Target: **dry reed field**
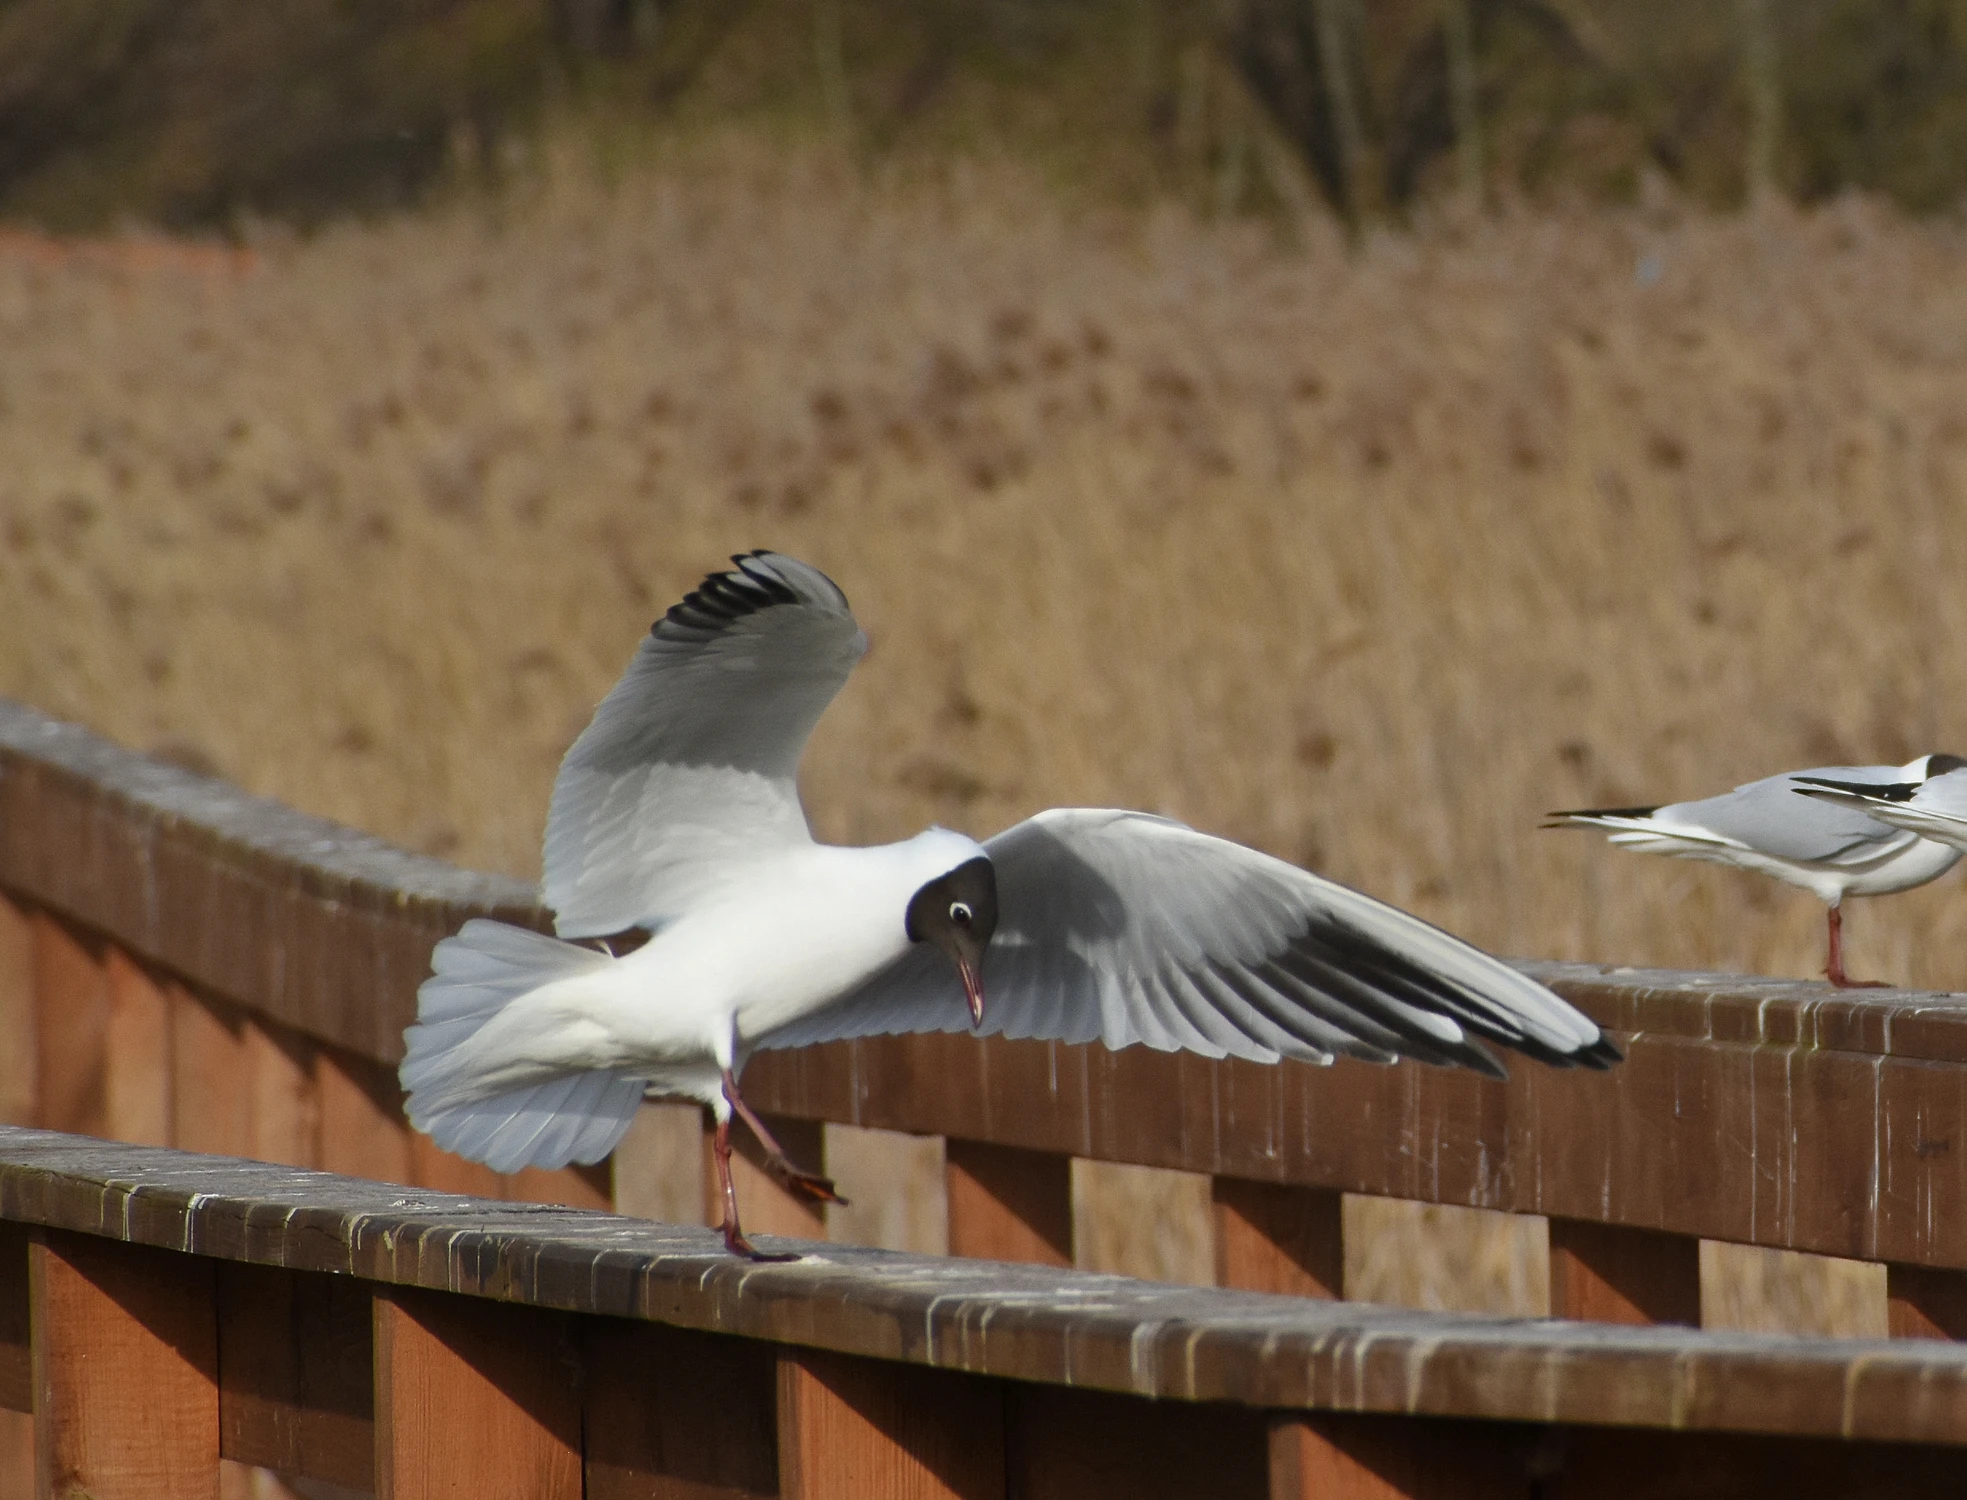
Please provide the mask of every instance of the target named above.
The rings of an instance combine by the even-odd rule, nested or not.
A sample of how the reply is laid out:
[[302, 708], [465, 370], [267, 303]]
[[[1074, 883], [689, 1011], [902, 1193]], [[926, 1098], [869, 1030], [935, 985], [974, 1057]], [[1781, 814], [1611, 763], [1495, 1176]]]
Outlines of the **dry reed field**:
[[[1123, 804], [1160, 811], [1308, 864], [1507, 953], [1811, 975], [1822, 967], [1822, 909], [1809, 897], [1742, 874], [1609, 852], [1595, 838], [1536, 830], [1546, 808], [1696, 797], [1784, 767], [1966, 750], [1967, 232], [1858, 201], [1715, 218], [1673, 204], [1440, 217], [1351, 246], [1327, 221], [1207, 223], [1184, 213], [1071, 209], [1015, 167], [978, 161], [891, 177], [748, 134], [632, 152], [603, 173], [569, 148], [499, 197], [261, 246], [251, 259], [0, 253], [0, 692], [450, 859], [531, 876], [554, 765], [657, 611], [732, 550], [765, 545], [811, 558], [846, 588], [875, 646], [815, 740], [806, 783], [822, 836], [872, 841], [937, 820], [983, 835], [1051, 803]], [[1854, 912], [1852, 968], [1904, 983], [1967, 989], [1967, 899], [1958, 878]]]

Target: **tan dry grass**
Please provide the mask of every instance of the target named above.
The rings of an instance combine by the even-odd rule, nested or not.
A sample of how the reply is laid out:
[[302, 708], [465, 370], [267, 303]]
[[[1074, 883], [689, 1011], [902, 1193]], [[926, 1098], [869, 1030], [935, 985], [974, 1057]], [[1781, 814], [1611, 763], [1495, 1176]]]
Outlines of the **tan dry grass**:
[[[1074, 219], [1009, 170], [957, 166], [945, 182], [871, 183], [817, 157], [784, 159], [737, 142], [650, 164], [607, 189], [575, 171], [495, 205], [335, 233], [272, 254], [247, 278], [0, 262], [1, 688], [141, 746], [192, 747], [248, 786], [475, 864], [531, 872], [553, 764], [654, 613], [729, 550], [760, 543], [815, 557], [848, 588], [877, 645], [815, 742], [807, 784], [825, 835], [879, 839], [936, 819], [985, 832], [1049, 802], [1123, 803], [1167, 811], [1347, 879], [1507, 952], [1809, 973], [1821, 964], [1818, 907], [1748, 876], [1609, 853], [1589, 838], [1534, 831], [1546, 807], [1698, 795], [1780, 767], [1967, 745], [1961, 527], [1967, 291], [1960, 233], [1852, 202], [1819, 214], [1514, 216], [1346, 246], [1314, 222], [1296, 247], [1257, 227]], [[1943, 987], [1967, 981], [1967, 911], [1950, 885], [1859, 912], [1853, 944], [1866, 971]]]
[[[1720, 219], [1655, 208], [1435, 223], [1350, 250], [1332, 230], [1073, 215], [1011, 168], [961, 163], [934, 180], [873, 181], [823, 157], [735, 138], [661, 153], [608, 185], [563, 169], [502, 200], [267, 248], [244, 278], [151, 264], [0, 262], [0, 691], [224, 772], [252, 788], [469, 863], [531, 874], [553, 765], [654, 614], [731, 549], [776, 545], [825, 565], [852, 594], [876, 648], [817, 736], [806, 782], [823, 835], [875, 840], [935, 819], [983, 833], [1052, 802], [1119, 803], [1168, 812], [1344, 878], [1505, 952], [1809, 974], [1822, 964], [1820, 908], [1753, 877], [1624, 855], [1534, 826], [1547, 807], [1696, 796], [1781, 767], [1967, 748], [1962, 512], [1967, 446], [1967, 235], [1859, 203]], [[1954, 881], [1859, 912], [1853, 965], [1900, 981], [1967, 983], [1967, 907]], [[1497, 1265], [1493, 1297], [1509, 1301], [1522, 1266]]]

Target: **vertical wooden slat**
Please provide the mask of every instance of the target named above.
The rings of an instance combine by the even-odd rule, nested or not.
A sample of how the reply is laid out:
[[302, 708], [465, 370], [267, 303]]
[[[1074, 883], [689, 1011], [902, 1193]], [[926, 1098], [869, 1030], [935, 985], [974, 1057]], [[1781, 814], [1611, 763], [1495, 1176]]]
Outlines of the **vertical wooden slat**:
[[1530, 1500], [1541, 1492], [1532, 1483], [1538, 1468], [1537, 1434], [1505, 1424], [1349, 1415], [1275, 1418], [1270, 1427], [1268, 1500]]
[[371, 1298], [365, 1285], [347, 1277], [228, 1262], [219, 1264], [217, 1277], [221, 1452], [224, 1458], [365, 1490], [373, 1483], [373, 1359]]
[[111, 945], [104, 956], [109, 1002], [109, 1019], [105, 1050], [106, 1131], [115, 1139], [153, 1145], [172, 1144], [172, 1005], [164, 988], [122, 950]]
[[31, 1414], [7, 1410], [0, 1412], [0, 1500], [35, 1500], [35, 1475], [34, 1428]]
[[1266, 1434], [1264, 1414], [1244, 1408], [1155, 1401], [1100, 1392], [1015, 1384], [1006, 1389], [1008, 1490], [1018, 1500], [1132, 1500], [1150, 1495], [1156, 1500], [1262, 1500], [1266, 1491]]
[[778, 1445], [781, 1500], [1002, 1500], [1006, 1492], [1002, 1390], [996, 1382], [811, 1350], [781, 1349], [778, 1365]]
[[616, 1212], [660, 1222], [705, 1223], [705, 1173], [710, 1164], [706, 1159], [702, 1107], [692, 1102], [646, 1101], [612, 1159], [613, 1204]]
[[9, 1044], [0, 1048], [0, 1123], [30, 1125], [37, 1123], [37, 1020], [35, 998], [35, 942], [33, 925], [26, 913], [6, 899], [0, 897], [0, 1034]]
[[251, 1088], [243, 1036], [244, 1016], [211, 1004], [182, 985], [170, 985], [174, 1135], [174, 1144], [185, 1150], [232, 1156], [251, 1154]]
[[1888, 1325], [1892, 1338], [1967, 1339], [1967, 1272], [1892, 1264], [1887, 1267]]
[[1619, 1226], [1553, 1218], [1549, 1225], [1550, 1263], [1550, 1312], [1553, 1317], [1608, 1323], [1701, 1325], [1700, 1243], [1698, 1238]]
[[73, 933], [46, 913], [36, 912], [31, 919], [34, 938], [35, 1031], [39, 1101], [38, 1123], [47, 1128], [93, 1135], [104, 1135], [107, 1125], [106, 1050], [110, 1005], [106, 975], [96, 955]]
[[777, 1495], [776, 1357], [771, 1346], [751, 1340], [628, 1321], [598, 1318], [582, 1320], [587, 1376], [586, 1435], [586, 1500], [731, 1500]]
[[[825, 1220], [820, 1206], [787, 1192], [764, 1170], [762, 1148], [742, 1122], [733, 1122], [731, 1133], [733, 1148], [731, 1164], [743, 1228], [747, 1235], [767, 1234], [806, 1239], [825, 1239]], [[813, 1171], [824, 1171], [822, 1126], [817, 1122], [767, 1116], [767, 1123], [795, 1163]], [[723, 1219], [717, 1172], [712, 1157], [710, 1129], [703, 1134], [705, 1222], [715, 1224]]]
[[49, 1230], [37, 1233], [30, 1249], [37, 1482], [40, 1496], [64, 1500], [217, 1500], [219, 1444], [216, 1326], [213, 1263], [195, 1257]]
[[0, 1409], [31, 1413], [33, 1405], [29, 1263], [28, 1259], [29, 1231], [22, 1225], [0, 1221]]
[[1070, 1157], [951, 1138], [946, 1145], [945, 1167], [949, 1222], [949, 1247], [951, 1255], [1062, 1266], [1073, 1264], [1071, 1177]]
[[28, 1254], [29, 1236], [26, 1226], [0, 1221], [0, 1500], [35, 1500], [35, 1481], [32, 1360]]
[[412, 1131], [409, 1138], [411, 1180], [418, 1186], [481, 1197], [500, 1198], [507, 1196], [509, 1181], [489, 1167], [441, 1150], [424, 1133]]
[[378, 1500], [582, 1500], [580, 1377], [573, 1333], [567, 1320], [550, 1313], [476, 1299], [395, 1288], [377, 1292], [374, 1301], [375, 1482]]
[[1340, 1192], [1219, 1177], [1212, 1180], [1217, 1285], [1323, 1299], [1338, 1299], [1343, 1293], [1344, 1253], [1342, 1230], [1343, 1196]]
[[416, 1181], [412, 1166], [411, 1133], [403, 1114], [393, 1073], [380, 1065], [325, 1047], [314, 1054], [314, 1079], [318, 1097], [320, 1141], [319, 1166], [330, 1171], [406, 1184]]
[[301, 1167], [315, 1166], [320, 1150], [319, 1107], [310, 1046], [298, 1036], [247, 1018], [240, 1039], [247, 1078], [249, 1137], [245, 1154], [256, 1159]]

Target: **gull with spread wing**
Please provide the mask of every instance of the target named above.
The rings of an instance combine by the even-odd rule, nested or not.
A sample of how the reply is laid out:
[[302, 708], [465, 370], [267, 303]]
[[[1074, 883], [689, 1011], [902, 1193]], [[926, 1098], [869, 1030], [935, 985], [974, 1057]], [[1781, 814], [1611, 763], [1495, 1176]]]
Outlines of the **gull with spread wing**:
[[1550, 813], [1545, 827], [1599, 828], [1608, 831], [1610, 844], [1629, 849], [1713, 862], [1761, 872], [1811, 891], [1828, 906], [1828, 980], [1838, 987], [1864, 987], [1868, 982], [1850, 980], [1843, 965], [1841, 903], [1846, 897], [1890, 894], [1920, 886], [1947, 872], [1961, 856], [1961, 849], [1920, 835], [1928, 832], [1858, 806], [1858, 799], [1826, 797], [1843, 805], [1813, 804], [1796, 795], [1818, 786], [1885, 789], [1921, 785], [1967, 765], [1959, 756], [1931, 753], [1901, 766], [1827, 767], [1770, 776], [1705, 799], [1660, 806], [1575, 810]]
[[[695, 1098], [713, 1111], [724, 1237], [733, 1253], [758, 1255], [742, 1235], [728, 1161], [734, 1112], [758, 1134], [775, 1177], [797, 1194], [834, 1200], [832, 1182], [792, 1165], [744, 1101], [738, 1080], [752, 1052], [866, 1035], [954, 1030], [1255, 1059], [1411, 1058], [1502, 1075], [1486, 1040], [1555, 1065], [1610, 1066], [1620, 1054], [1591, 1020], [1527, 976], [1420, 920], [1274, 858], [1157, 816], [1102, 809], [1050, 809], [982, 843], [940, 827], [886, 847], [833, 847], [811, 838], [795, 778], [807, 737], [867, 647], [843, 593], [817, 569], [780, 554], [753, 552], [710, 578], [661, 618], [561, 764], [546, 825], [544, 891], [559, 937], [477, 919], [437, 946], [401, 1068], [411, 1121], [444, 1148], [504, 1171], [599, 1161], [620, 1141], [645, 1093]], [[577, 943], [634, 930], [648, 939], [621, 956]]]

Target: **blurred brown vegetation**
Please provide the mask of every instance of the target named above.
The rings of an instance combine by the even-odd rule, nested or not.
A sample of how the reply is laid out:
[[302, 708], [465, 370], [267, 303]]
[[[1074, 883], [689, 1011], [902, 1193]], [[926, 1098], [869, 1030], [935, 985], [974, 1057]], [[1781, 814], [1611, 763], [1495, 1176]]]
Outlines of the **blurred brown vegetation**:
[[1811, 202], [1853, 187], [1879, 191], [1914, 209], [1951, 208], [1967, 185], [1967, 0], [1327, 0], [556, 0], [107, 0], [0, 0], [0, 215], [61, 231], [139, 221], [237, 232], [258, 215], [314, 223], [340, 212], [392, 209], [455, 177], [498, 178], [527, 152], [546, 117], [583, 110], [602, 139], [678, 120], [828, 128], [872, 161], [1006, 143], [1079, 192], [1138, 200], [1176, 190], [1217, 211], [1300, 209], [1313, 194], [1357, 217], [1399, 216], [1448, 190], [1632, 202], [1650, 172], [1707, 205], [1733, 204], [1763, 185]]
[[[1020, 166], [967, 158], [940, 175], [872, 173], [841, 154], [747, 133], [673, 141], [604, 178], [580, 144], [505, 194], [220, 260], [0, 255], [0, 691], [464, 863], [532, 873], [553, 766], [656, 612], [733, 549], [776, 545], [828, 567], [852, 596], [876, 646], [816, 739], [807, 781], [824, 835], [893, 838], [934, 819], [984, 834], [1049, 803], [1125, 804], [1167, 812], [1350, 881], [1506, 953], [1810, 974], [1822, 967], [1820, 907], [1752, 875], [1616, 853], [1589, 836], [1535, 831], [1547, 807], [1693, 797], [1783, 767], [1967, 749], [1963, 504], [1967, 489], [1967, 231], [1858, 201], [1721, 218], [1679, 205], [1444, 215], [1354, 245], [1321, 213], [1277, 227], [1068, 207]], [[1950, 988], [1967, 983], [1967, 913], [1953, 880], [1856, 911], [1853, 963], [1871, 975]]]

